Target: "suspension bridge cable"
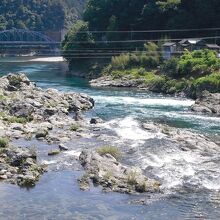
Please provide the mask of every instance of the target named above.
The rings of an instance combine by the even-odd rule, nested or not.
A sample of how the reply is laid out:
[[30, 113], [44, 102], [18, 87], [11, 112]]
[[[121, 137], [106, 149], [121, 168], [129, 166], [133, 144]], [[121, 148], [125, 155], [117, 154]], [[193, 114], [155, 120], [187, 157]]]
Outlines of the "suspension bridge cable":
[[[152, 39], [136, 40], [126, 40], [110, 41], [92, 41], [94, 42], [88, 41], [68, 41], [64, 43], [71, 44], [88, 44], [105, 43], [105, 44], [112, 43], [136, 43], [140, 42], [138, 43], [145, 42], [157, 42], [163, 40], [163, 39], [159, 38], [161, 39]], [[184, 38], [185, 39], [192, 40], [196, 40], [213, 39], [219, 39], [220, 37], [220, 36], [210, 36], [212, 37], [208, 36], [209, 37], [205, 36], [202, 36], [204, 37], [200, 37]], [[169, 41], [174, 41], [183, 40], [183, 38], [171, 38], [173, 39], [169, 39]]]
[[190, 28], [186, 29], [166, 29], [150, 30], [128, 30], [130, 31], [123, 30], [107, 31], [102, 30], [102, 31], [97, 30], [96, 32], [96, 30], [92, 31], [80, 31], [76, 33], [155, 33], [172, 32], [184, 32], [201, 31], [216, 31], [220, 30], [220, 26], [219, 28], [200, 28], [188, 29]]

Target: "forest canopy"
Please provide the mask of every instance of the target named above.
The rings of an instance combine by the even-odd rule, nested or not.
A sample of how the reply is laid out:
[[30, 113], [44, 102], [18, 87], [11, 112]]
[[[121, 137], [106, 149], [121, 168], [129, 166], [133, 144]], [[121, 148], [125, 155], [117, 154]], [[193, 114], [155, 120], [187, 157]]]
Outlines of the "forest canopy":
[[220, 1], [218, 0], [154, 0], [89, 0], [84, 15], [85, 21], [88, 21], [92, 30], [107, 30], [112, 24], [112, 16], [115, 16], [115, 29], [122, 30], [129, 30], [132, 28], [138, 30], [176, 28], [204, 28], [219, 27], [220, 19]]
[[79, 18], [84, 6], [84, 0], [32, 0], [1, 0], [0, 9], [0, 30], [10, 29], [15, 28], [21, 29], [42, 30], [60, 30], [70, 25]]

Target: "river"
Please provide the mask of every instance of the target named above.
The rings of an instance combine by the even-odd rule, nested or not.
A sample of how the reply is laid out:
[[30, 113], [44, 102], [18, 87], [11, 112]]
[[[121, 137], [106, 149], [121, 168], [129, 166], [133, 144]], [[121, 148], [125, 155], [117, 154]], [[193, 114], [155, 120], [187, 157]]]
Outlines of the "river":
[[[188, 109], [195, 101], [187, 99], [125, 89], [101, 89], [91, 88], [86, 80], [67, 75], [67, 65], [59, 59], [1, 58], [0, 63], [0, 76], [12, 72], [23, 72], [40, 87], [45, 88], [51, 87], [63, 91], [70, 91], [86, 93], [95, 99], [95, 108], [86, 114], [87, 117], [96, 116], [103, 118], [106, 122], [103, 127], [116, 133], [117, 137], [111, 142], [120, 147], [129, 146], [133, 153], [128, 158], [128, 163], [138, 165], [144, 169], [149, 169], [148, 172], [154, 177], [161, 180], [164, 188], [163, 193], [144, 195], [145, 205], [138, 205], [135, 201], [140, 199], [140, 196], [132, 196], [113, 193], [105, 194], [101, 193], [99, 188], [94, 188], [88, 192], [80, 192], [77, 183], [77, 178], [83, 172], [79, 169], [52, 169], [43, 176], [35, 188], [25, 189], [6, 184], [0, 184], [0, 219], [164, 219], [220, 219], [220, 150], [216, 153], [211, 152], [195, 151], [190, 152], [181, 151], [175, 146], [152, 145], [149, 134], [141, 128], [140, 122], [157, 122], [207, 135], [214, 139], [218, 139], [220, 132], [220, 118], [195, 114]], [[78, 143], [80, 148], [84, 143]]]

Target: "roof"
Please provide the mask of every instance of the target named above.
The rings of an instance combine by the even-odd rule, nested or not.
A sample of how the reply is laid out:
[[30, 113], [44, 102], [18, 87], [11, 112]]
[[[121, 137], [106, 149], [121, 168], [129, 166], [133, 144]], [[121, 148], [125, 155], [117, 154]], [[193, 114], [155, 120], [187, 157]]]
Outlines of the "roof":
[[202, 39], [184, 39], [180, 41], [179, 44], [197, 44], [197, 43], [202, 41]]
[[167, 42], [162, 45], [164, 46], [173, 46], [177, 44], [174, 42]]
[[206, 44], [207, 47], [210, 48], [216, 49], [220, 49], [220, 46], [216, 45], [218, 44]]

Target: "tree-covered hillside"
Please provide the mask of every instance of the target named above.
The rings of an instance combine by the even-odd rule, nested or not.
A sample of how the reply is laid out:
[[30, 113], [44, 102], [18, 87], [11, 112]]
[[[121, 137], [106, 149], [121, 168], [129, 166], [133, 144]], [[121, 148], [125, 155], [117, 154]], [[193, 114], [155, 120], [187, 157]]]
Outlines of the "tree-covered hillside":
[[34, 30], [60, 30], [67, 26], [71, 24], [79, 18], [84, 6], [84, 0], [23, 0], [1, 0], [0, 9], [0, 30], [15, 28], [25, 29], [26, 28]]
[[88, 0], [86, 9], [83, 15], [83, 21], [79, 21], [70, 29], [63, 42], [63, 54], [69, 63], [71, 69], [78, 68], [86, 68], [87, 72], [86, 77], [96, 77], [95, 73], [105, 76], [110, 76], [114, 79], [124, 77], [125, 82], [129, 77], [132, 79], [137, 79], [145, 84], [148, 88], [151, 87], [153, 91], [172, 93], [186, 91], [194, 98], [200, 89], [206, 89], [212, 92], [219, 91], [220, 80], [219, 76], [220, 66], [219, 58], [217, 58], [217, 51], [202, 50], [200, 51], [180, 51], [171, 59], [167, 61], [163, 59], [163, 43], [168, 40], [178, 42], [184, 38], [198, 38], [205, 39], [207, 44], [215, 44], [219, 42], [220, 29], [220, 0]]
[[[66, 36], [66, 38], [63, 43], [64, 50], [64, 54], [71, 64], [74, 59], [70, 56], [72, 51], [75, 49], [97, 48], [95, 49], [106, 48], [113, 48], [134, 50], [143, 48], [144, 42], [151, 40], [178, 39], [180, 40], [184, 38], [200, 38], [207, 37], [209, 43], [219, 43], [220, 41], [219, 37], [220, 31], [211, 28], [220, 28], [220, 0], [160, 0], [88, 0], [83, 16], [83, 20], [74, 25]], [[148, 32], [148, 30], [167, 30], [165, 31], [158, 31]], [[185, 31], [173, 31], [176, 29], [182, 29]], [[83, 42], [85, 38], [90, 40], [89, 41]]]
[[112, 25], [112, 17], [115, 17], [114, 22], [115, 29], [122, 30], [129, 30], [132, 28], [135, 30], [178, 28], [196, 28], [219, 27], [220, 23], [220, 1], [218, 0], [154, 0], [89, 0], [84, 16], [84, 20], [88, 21], [92, 30], [105, 30]]

